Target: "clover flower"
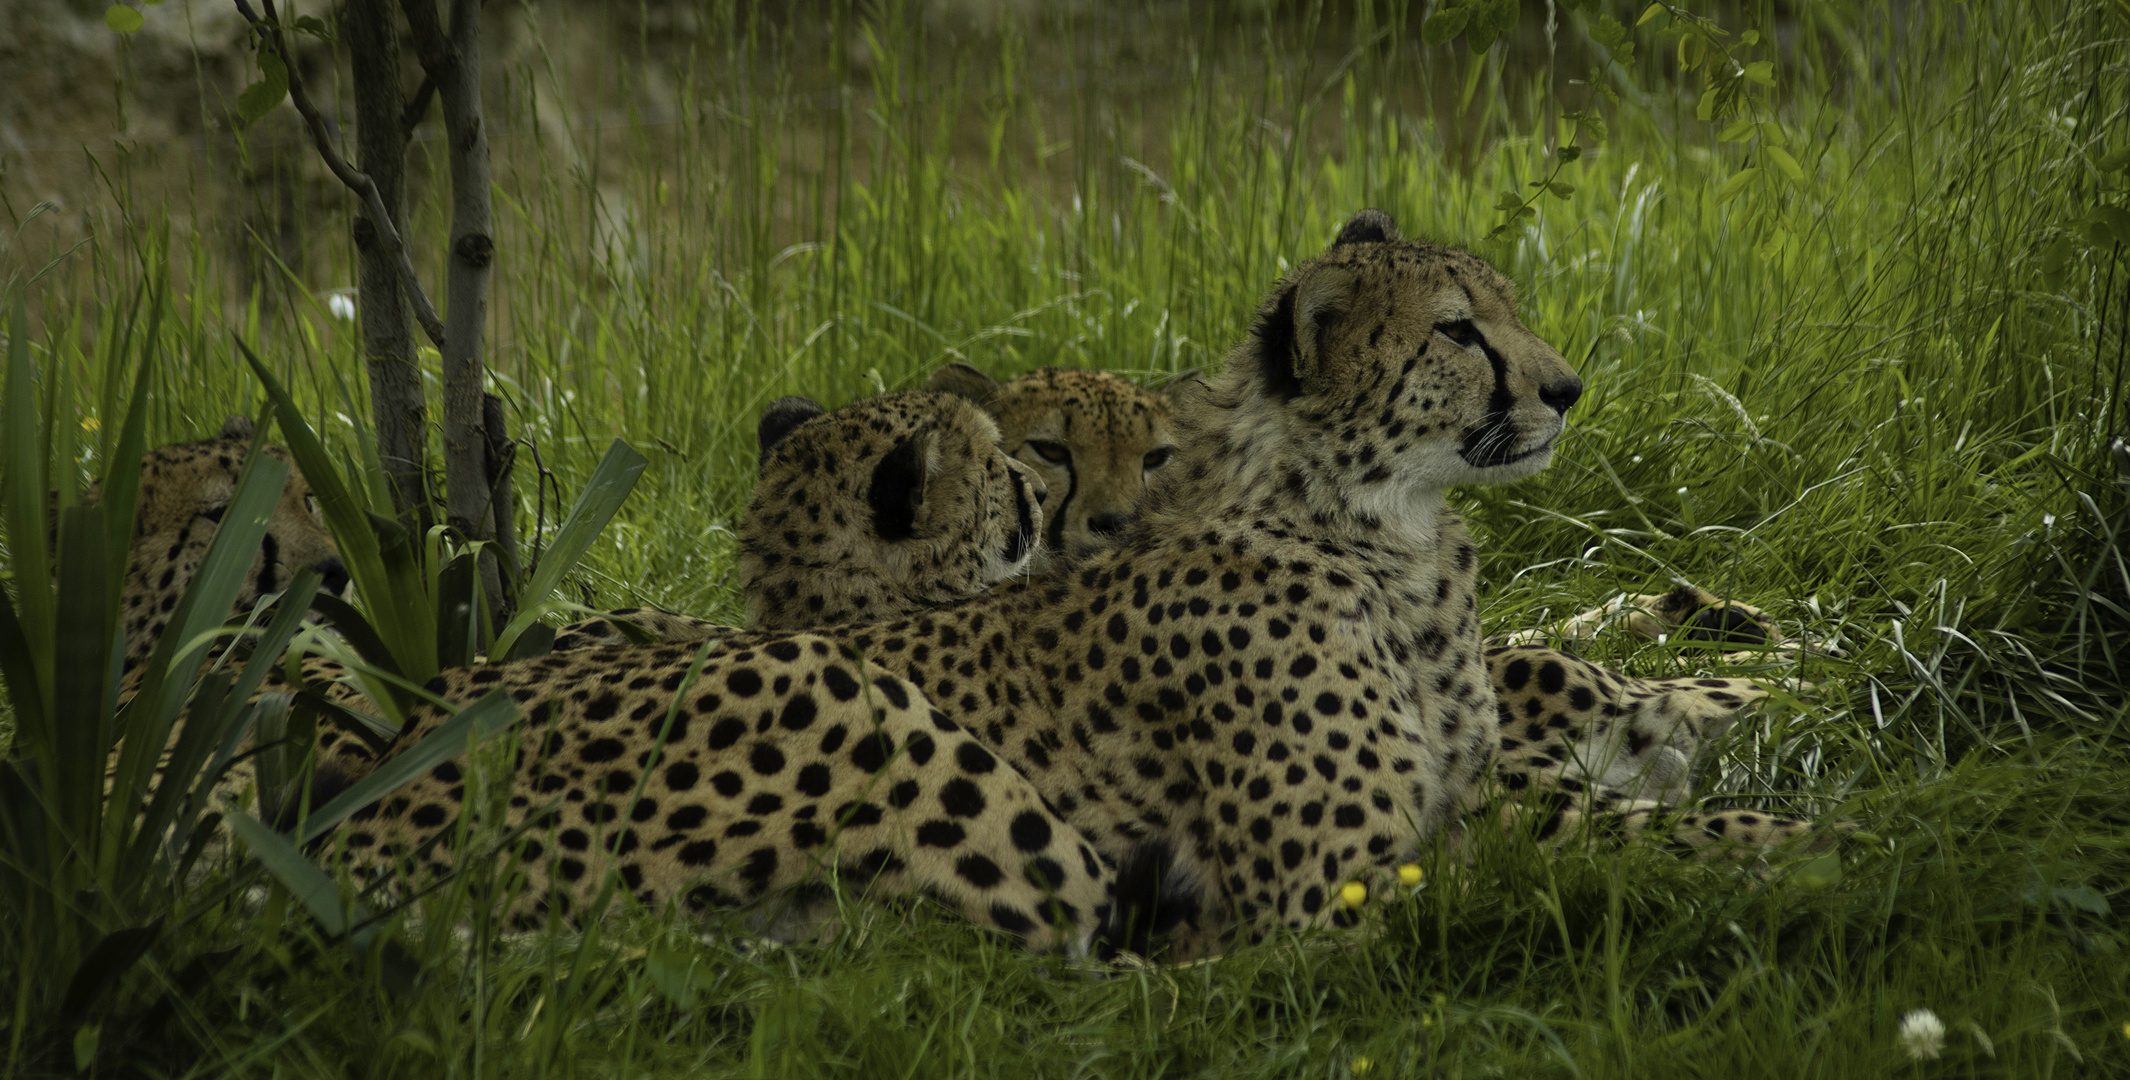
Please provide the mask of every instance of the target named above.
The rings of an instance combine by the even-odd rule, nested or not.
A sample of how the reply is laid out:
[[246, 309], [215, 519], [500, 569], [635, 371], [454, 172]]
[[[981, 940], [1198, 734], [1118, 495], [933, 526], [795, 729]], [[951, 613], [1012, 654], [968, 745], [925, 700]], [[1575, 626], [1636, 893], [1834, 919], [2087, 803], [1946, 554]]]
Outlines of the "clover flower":
[[1359, 907], [1366, 901], [1368, 894], [1366, 885], [1358, 881], [1349, 881], [1340, 889], [1340, 898], [1347, 907]]
[[1401, 885], [1410, 888], [1419, 886], [1423, 879], [1423, 870], [1416, 864], [1409, 863], [1398, 866], [1396, 870], [1397, 878]]
[[1933, 1011], [1926, 1008], [1913, 1010], [1903, 1015], [1899, 1024], [1898, 1037], [1903, 1049], [1911, 1059], [1919, 1061], [1937, 1059], [1944, 1047], [1946, 1030], [1945, 1024]]

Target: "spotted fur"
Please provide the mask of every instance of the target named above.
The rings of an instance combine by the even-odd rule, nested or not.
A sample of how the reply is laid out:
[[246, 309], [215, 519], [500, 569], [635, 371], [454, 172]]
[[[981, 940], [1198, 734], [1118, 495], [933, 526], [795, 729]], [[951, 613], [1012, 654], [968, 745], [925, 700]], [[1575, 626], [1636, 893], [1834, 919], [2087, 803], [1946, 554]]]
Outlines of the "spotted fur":
[[[243, 418], [233, 416], [216, 439], [162, 446], [143, 457], [135, 522], [121, 601], [125, 635], [124, 670], [130, 672], [150, 655], [203, 560], [235, 491], [235, 485], [251, 447], [251, 424]], [[311, 493], [300, 471], [291, 463], [287, 480], [232, 612], [247, 613], [260, 597], [280, 590], [305, 566], [320, 571], [324, 590], [339, 593], [348, 580], [336, 546], [318, 515]], [[263, 452], [285, 461], [286, 451], [268, 443]]]
[[[536, 903], [579, 905], [608, 865], [642, 902], [720, 902], [826, 878], [941, 896], [975, 920], [1047, 944], [1082, 945], [1095, 930], [1133, 944], [1150, 931], [1207, 952], [1232, 935], [1350, 920], [1330, 899], [1343, 881], [1404, 860], [1458, 815], [1491, 761], [1497, 723], [1474, 603], [1476, 552], [1443, 495], [1451, 484], [1511, 481], [1543, 467], [1581, 386], [1557, 354], [1517, 322], [1510, 285], [1473, 255], [1398, 239], [1383, 215], [1366, 212], [1274, 291], [1220, 376], [1178, 410], [1179, 472], [1115, 546], [1060, 578], [994, 589], [989, 595], [912, 619], [814, 634], [745, 634], [726, 640], [685, 692], [688, 649], [625, 646], [445, 674], [431, 689], [459, 702], [499, 688], [526, 706], [505, 825], [530, 822]], [[427, 872], [447, 869], [462, 805], [464, 768], [456, 762], [406, 788], [346, 836], [361, 869], [420, 851]], [[655, 730], [675, 702], [685, 723], [653, 761]], [[442, 719], [426, 710], [403, 738], [418, 738]]]
[[[1176, 444], [1166, 391], [1143, 388], [1109, 372], [1046, 368], [1000, 383], [970, 364], [956, 361], [935, 371], [926, 386], [975, 400], [998, 421], [1004, 447], [1045, 481], [1051, 494], [1043, 507], [1048, 526], [1041, 561], [1111, 543], [1131, 521], [1148, 480], [1161, 474], [1174, 459]], [[1196, 382], [1195, 371], [1181, 378]]]

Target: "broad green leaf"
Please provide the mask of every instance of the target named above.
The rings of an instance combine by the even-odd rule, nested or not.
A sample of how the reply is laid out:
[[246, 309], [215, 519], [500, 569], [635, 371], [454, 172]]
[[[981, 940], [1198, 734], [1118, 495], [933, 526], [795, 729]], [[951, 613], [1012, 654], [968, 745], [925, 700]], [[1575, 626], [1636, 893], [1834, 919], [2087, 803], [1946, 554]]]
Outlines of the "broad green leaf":
[[[331, 936], [345, 935], [351, 926], [366, 922], [370, 916], [360, 902], [350, 898], [344, 907], [338, 885], [285, 838], [255, 817], [244, 812], [231, 812], [226, 819], [233, 833], [252, 849], [266, 868]], [[367, 946], [368, 932], [363, 932], [351, 940], [358, 949]]]
[[240, 93], [236, 104], [241, 126], [249, 126], [268, 114], [287, 97], [289, 88], [287, 72], [278, 55], [266, 48], [257, 53], [263, 77]]
[[1557, 155], [1560, 161], [1564, 163], [1574, 162], [1579, 159], [1582, 153], [1582, 147], [1570, 144], [1572, 145], [1563, 145], [1557, 148]]
[[60, 514], [54, 654], [57, 676], [53, 690], [53, 762], [59, 818], [74, 836], [94, 836], [102, 792], [102, 778], [113, 733], [109, 721], [117, 686], [112, 651], [118, 632], [118, 596], [110, 591], [112, 577], [106, 570], [104, 507], [91, 505], [69, 507]]
[[134, 966], [159, 937], [165, 919], [159, 916], [144, 925], [117, 930], [104, 935], [79, 963], [69, 980], [58, 1015], [58, 1022], [63, 1027], [79, 1023], [85, 1019], [97, 1001], [129, 970]]
[[[120, 715], [122, 742], [112, 797], [120, 806], [139, 804], [170, 729], [190, 692], [195, 674], [207, 656], [204, 645], [227, 618], [244, 583], [286, 483], [290, 466], [269, 454], [248, 454], [239, 476], [236, 491], [202, 562], [147, 663], [138, 692]], [[114, 813], [106, 823], [107, 850], [116, 855], [117, 838], [132, 815]]]
[[140, 11], [126, 5], [115, 5], [107, 9], [104, 15], [104, 22], [108, 29], [121, 34], [128, 34], [141, 30], [144, 25], [144, 17]]
[[1741, 116], [1735, 119], [1721, 130], [1717, 137], [1719, 142], [1741, 142], [1751, 137], [1755, 133], [1756, 125], [1750, 118]]
[[1721, 207], [1739, 196], [1761, 171], [1758, 167], [1750, 167], [1740, 171], [1728, 180], [1719, 191], [1716, 197], [1716, 204]]
[[1740, 40], [1743, 45], [1750, 46], [1757, 44], [1760, 40], [1760, 36], [1757, 30], [1747, 29], [1741, 35]]
[[543, 604], [619, 509], [647, 465], [647, 459], [617, 438], [577, 497], [551, 545], [542, 556], [520, 598], [520, 610], [490, 646], [490, 656], [504, 658], [514, 656], [512, 650], [521, 635], [543, 612]]
[[1470, 15], [1469, 9], [1459, 7], [1439, 10], [1424, 22], [1422, 28], [1422, 39], [1424, 44], [1431, 47], [1447, 43], [1463, 32]]
[[2122, 170], [2130, 167], [2130, 146], [2116, 148], [2096, 159], [2095, 164], [2096, 169], [2104, 173]]
[[1805, 182], [1805, 175], [1796, 159], [1786, 150], [1778, 146], [1764, 144], [1761, 148], [1763, 155], [1793, 183], [1801, 185]]
[[1764, 86], [1772, 87], [1775, 83], [1772, 73], [1773, 65], [1772, 61], [1758, 61], [1745, 65], [1742, 75], [1748, 80]]
[[1575, 190], [1572, 185], [1559, 181], [1553, 181], [1548, 186], [1548, 190], [1557, 197], [1564, 199], [1571, 197]]
[[2059, 287], [2064, 280], [2070, 261], [2076, 253], [2077, 247], [2076, 242], [2068, 236], [2059, 236], [2044, 247], [2041, 254], [2040, 269], [2045, 284], [2052, 288]]
[[2121, 207], [2112, 205], [2101, 205], [2089, 213], [2088, 220], [2097, 228], [2088, 232], [2095, 237], [2095, 243], [2119, 243], [2130, 244], [2130, 212]]
[[[18, 289], [13, 298], [4, 402], [0, 402], [0, 464], [4, 469], [8, 550], [16, 588], [22, 647], [26, 653], [26, 673], [35, 677], [12, 689], [19, 729], [34, 738], [32, 746], [49, 748], [49, 714], [53, 685], [54, 595], [47, 584], [52, 570], [46, 503], [48, 489], [46, 452], [36, 388], [36, 369], [29, 353], [29, 323], [23, 294]], [[34, 699], [21, 696], [34, 689]]]
[[1651, 3], [1637, 19], [1636, 26], [1639, 27], [1666, 13], [1665, 6], [1661, 3]]
[[521, 715], [517, 706], [503, 690], [493, 691], [466, 707], [421, 740], [391, 756], [372, 773], [305, 817], [297, 842], [306, 844], [325, 834], [355, 812], [433, 768], [466, 753], [470, 747], [511, 728]]
[[1497, 200], [1493, 208], [1500, 211], [1509, 212], [1521, 207], [1523, 203], [1522, 197], [1514, 191], [1504, 191]]
[[416, 568], [402, 550], [386, 553], [370, 521], [366, 504], [357, 498], [286, 390], [240, 338], [236, 344], [269, 396], [286, 447], [305, 477], [340, 550], [340, 556], [361, 598], [363, 614], [394, 659], [399, 673], [419, 683], [435, 674], [435, 624], [432, 601]]
[[1829, 851], [1799, 865], [1791, 871], [1789, 878], [1795, 884], [1806, 889], [1820, 890], [1839, 884], [1842, 879], [1842, 868], [1839, 856], [1836, 852]]
[[1696, 110], [1697, 119], [1703, 122], [1713, 121], [1718, 94], [1718, 88], [1710, 86], [1697, 101]]

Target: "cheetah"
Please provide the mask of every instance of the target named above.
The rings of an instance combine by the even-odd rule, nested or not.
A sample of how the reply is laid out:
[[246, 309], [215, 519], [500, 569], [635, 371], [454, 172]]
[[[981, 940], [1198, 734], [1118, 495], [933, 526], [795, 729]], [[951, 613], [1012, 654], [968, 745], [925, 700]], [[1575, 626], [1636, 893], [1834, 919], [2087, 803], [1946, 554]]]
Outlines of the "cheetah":
[[[1096, 938], [1137, 948], [1157, 938], [1205, 955], [1282, 928], [1352, 924], [1358, 916], [1334, 900], [1342, 884], [1407, 860], [1465, 812], [1492, 760], [1495, 713], [1475, 605], [1476, 550], [1444, 497], [1450, 485], [1513, 481], [1545, 467], [1582, 385], [1559, 355], [1517, 321], [1510, 283], [1472, 254], [1400, 238], [1386, 215], [1366, 210], [1276, 287], [1218, 375], [1176, 408], [1177, 470], [1113, 546], [1055, 577], [1007, 584], [970, 601], [884, 624], [730, 636], [705, 655], [680, 646], [614, 646], [443, 674], [430, 689], [459, 703], [499, 690], [524, 706], [502, 825], [527, 827], [520, 850], [532, 887], [520, 917], [580, 907], [609, 873], [643, 904], [721, 905], [836, 878], [886, 894], [928, 893], [1035, 946], [1086, 950]], [[406, 786], [344, 829], [345, 856], [364, 873], [406, 857], [429, 875], [450, 869], [469, 778], [457, 760]], [[401, 740], [421, 738], [444, 718], [422, 709]]]
[[[978, 403], [998, 420], [1006, 448], [1045, 480], [1052, 496], [1043, 509], [1049, 524], [1039, 570], [1054, 557], [1106, 545], [1128, 525], [1149, 478], [1160, 475], [1174, 458], [1176, 447], [1166, 390], [1143, 388], [1107, 371], [1043, 368], [1001, 383], [973, 366], [957, 360], [934, 371], [926, 388], [956, 394]], [[1194, 370], [1168, 380], [1173, 384], [1193, 384], [1199, 378]]]
[[[1551, 808], [1535, 827], [1540, 840], [1561, 841], [1598, 806], [1623, 816], [1606, 824], [1634, 831], [1660, 805], [1678, 807], [1687, 796], [1686, 784], [1744, 708], [1768, 695], [1766, 686], [1740, 679], [1633, 680], [1544, 648], [1492, 649], [1487, 652], [1489, 675], [1501, 709], [1501, 741], [1495, 758], [1497, 779], [1516, 798], [1543, 801]], [[976, 400], [998, 419], [1008, 449], [1045, 475], [1056, 498], [1046, 506], [1048, 549], [1081, 556], [1113, 542], [1175, 451], [1167, 392], [1142, 389], [1109, 372], [1047, 368], [1003, 383], [958, 360], [934, 371], [926, 386]], [[1764, 658], [1769, 645], [1787, 646], [1772, 620], [1756, 609], [1683, 586], [1661, 596], [1626, 598], [1567, 623], [1560, 636], [1581, 641], [1616, 623], [1649, 640], [1675, 631], [1684, 638], [1757, 650], [1725, 659]], [[1742, 850], [1782, 844], [1808, 827], [1803, 821], [1744, 814], [1745, 822], [1725, 814], [1688, 816], [1680, 822], [1673, 842], [1705, 851], [1717, 838], [1735, 840]], [[1489, 644], [1538, 645], [1547, 640], [1546, 632], [1528, 631], [1489, 640]], [[1594, 783], [1568, 761], [1586, 762], [1601, 756], [1607, 763]], [[1188, 389], [1199, 381], [1195, 370], [1170, 381]], [[681, 628], [667, 640], [700, 640], [702, 634]], [[1565, 796], [1580, 797], [1582, 816], [1565, 809]], [[1630, 617], [1621, 618], [1621, 606], [1637, 601]], [[1535, 718], [1544, 733], [1530, 732]]]
[[[252, 424], [246, 417], [232, 416], [214, 439], [162, 446], [144, 455], [139, 482], [137, 508], [121, 598], [124, 628], [123, 672], [132, 673], [152, 652], [205, 556], [230, 502], [252, 442]], [[305, 566], [321, 573], [321, 589], [337, 594], [345, 589], [349, 577], [301, 472], [292, 464], [260, 548], [232, 610], [236, 615], [250, 611], [260, 597], [279, 591]], [[286, 450], [268, 443], [261, 451], [286, 462]], [[94, 501], [99, 493], [93, 488], [85, 498]]]
[[[741, 582], [749, 628], [789, 630], [895, 618], [978, 594], [993, 584], [1030, 573], [1039, 548], [1049, 488], [1027, 465], [1002, 452], [996, 421], [960, 396], [906, 391], [852, 403], [831, 413], [806, 397], [789, 396], [772, 403], [759, 423], [760, 480], [744, 515], [739, 545]], [[660, 609], [628, 608], [567, 626], [557, 633], [555, 652], [635, 642], [692, 642], [739, 632], [733, 628]]]
[[[832, 412], [801, 396], [782, 397], [766, 409], [757, 427], [760, 479], [741, 526], [739, 565], [751, 628], [787, 630], [874, 618], [893, 618], [964, 597], [1027, 571], [1040, 540], [1046, 487], [1027, 466], [1001, 452], [997, 425], [986, 413], [963, 399], [943, 394], [906, 392], [856, 402]], [[567, 652], [640, 640], [694, 642], [737, 634], [742, 630], [656, 608], [625, 608], [565, 626], [557, 632], [552, 651]], [[377, 761], [363, 740], [337, 728], [320, 727], [318, 795], [340, 791], [373, 769]], [[310, 659], [303, 674], [317, 688], [346, 673], [330, 660]]]

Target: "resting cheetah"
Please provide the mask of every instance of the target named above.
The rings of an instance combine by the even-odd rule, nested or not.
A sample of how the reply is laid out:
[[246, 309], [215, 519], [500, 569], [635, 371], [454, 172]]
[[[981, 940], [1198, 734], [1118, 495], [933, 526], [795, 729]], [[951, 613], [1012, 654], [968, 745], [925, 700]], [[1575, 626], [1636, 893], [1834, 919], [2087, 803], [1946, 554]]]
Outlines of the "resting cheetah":
[[[133, 538], [129, 551], [122, 599], [125, 636], [123, 671], [130, 672], [150, 655], [207, 551], [231, 500], [252, 439], [250, 420], [232, 416], [215, 439], [163, 446], [143, 456]], [[233, 610], [247, 613], [260, 597], [278, 591], [304, 566], [320, 571], [323, 590], [339, 593], [349, 581], [336, 545], [324, 527], [302, 473], [292, 463], [283, 491]], [[285, 461], [287, 452], [269, 443], [263, 451]]]
[[[955, 361], [932, 373], [926, 388], [961, 395], [981, 405], [998, 421], [1006, 450], [1036, 470], [1052, 492], [1043, 509], [1049, 526], [1039, 567], [1055, 555], [1075, 553], [1111, 542], [1130, 522], [1148, 479], [1165, 470], [1177, 449], [1165, 391], [1139, 387], [1110, 372], [1046, 368], [1000, 383], [970, 364]], [[1196, 382], [1196, 371], [1177, 378]]]
[[[1638, 820], [1607, 820], [1608, 826], [1635, 827], [1654, 810], [1654, 799], [1676, 808], [1687, 797], [1686, 783], [1715, 741], [1734, 725], [1741, 708], [1768, 695], [1764, 687], [1742, 679], [1629, 679], [1545, 648], [1489, 649], [1489, 674], [1502, 711], [1497, 776], [1506, 790], [1552, 808], [1536, 825], [1541, 839], [1564, 840], [1563, 830], [1598, 806]], [[1047, 368], [1001, 384], [971, 365], [955, 361], [936, 370], [926, 385], [978, 401], [999, 420], [1006, 447], [1050, 479], [1048, 545], [1083, 556], [1114, 541], [1175, 449], [1167, 393], [1144, 390], [1108, 372]], [[1783, 640], [1773, 622], [1757, 610], [1682, 586], [1660, 597], [1646, 597], [1623, 619], [1620, 602], [1570, 621], [1559, 633], [1573, 640], [1587, 639], [1617, 622], [1647, 639], [1675, 633], [1693, 640], [1751, 647], [1757, 659]], [[1699, 848], [1720, 837], [1756, 846], [1785, 842], [1806, 827], [1802, 821], [1746, 814], [1688, 815], [1674, 831], [1675, 841]], [[669, 641], [701, 640], [708, 632], [674, 625], [662, 636]], [[1504, 645], [1538, 645], [1547, 639], [1545, 632], [1529, 631], [1507, 636]], [[1585, 763], [1602, 754], [1606, 762], [1599, 785], [1588, 786]], [[1198, 382], [1194, 371], [1177, 381]], [[1581, 807], [1567, 812], [1568, 796]]]
[[[739, 563], [751, 627], [784, 630], [874, 618], [895, 618], [969, 595], [1026, 572], [1041, 534], [1044, 486], [1029, 468], [1001, 451], [996, 423], [973, 403], [946, 394], [907, 392], [860, 401], [831, 412], [803, 397], [783, 397], [766, 409], [758, 428], [760, 479], [741, 526]], [[639, 639], [692, 642], [742, 633], [734, 628], [658, 609], [628, 608], [563, 627], [553, 651], [568, 652]], [[336, 729], [320, 728], [318, 792], [328, 795], [366, 774], [376, 763], [363, 741]], [[345, 674], [335, 663], [316, 659], [305, 662], [305, 677], [320, 685]]]
[[[724, 641], [685, 690], [692, 651], [676, 647], [611, 647], [445, 674], [432, 689], [459, 702], [499, 688], [526, 705], [507, 823], [534, 823], [525, 862], [542, 903], [581, 903], [610, 866], [641, 901], [714, 903], [841, 875], [889, 892], [934, 892], [980, 923], [1025, 935], [1033, 944], [1083, 947], [1095, 930], [1134, 944], [1151, 931], [1208, 952], [1228, 936], [1352, 919], [1332, 898], [1342, 883], [1402, 860], [1464, 811], [1491, 759], [1494, 714], [1474, 602], [1476, 553], [1443, 496], [1451, 484], [1511, 481], [1542, 468], [1582, 386], [1556, 353], [1517, 322], [1509, 283], [1473, 255], [1399, 239], [1385, 216], [1369, 210], [1276, 288], [1218, 378], [1178, 409], [1178, 471], [1116, 545], [1059, 578], [1020, 584], [909, 620], [809, 634], [743, 634]], [[450, 865], [453, 848], [426, 842], [455, 828], [464, 795], [464, 766], [452, 762], [402, 790], [345, 837], [360, 866], [419, 851], [432, 871]], [[442, 718], [425, 710], [402, 739], [423, 736]]]

